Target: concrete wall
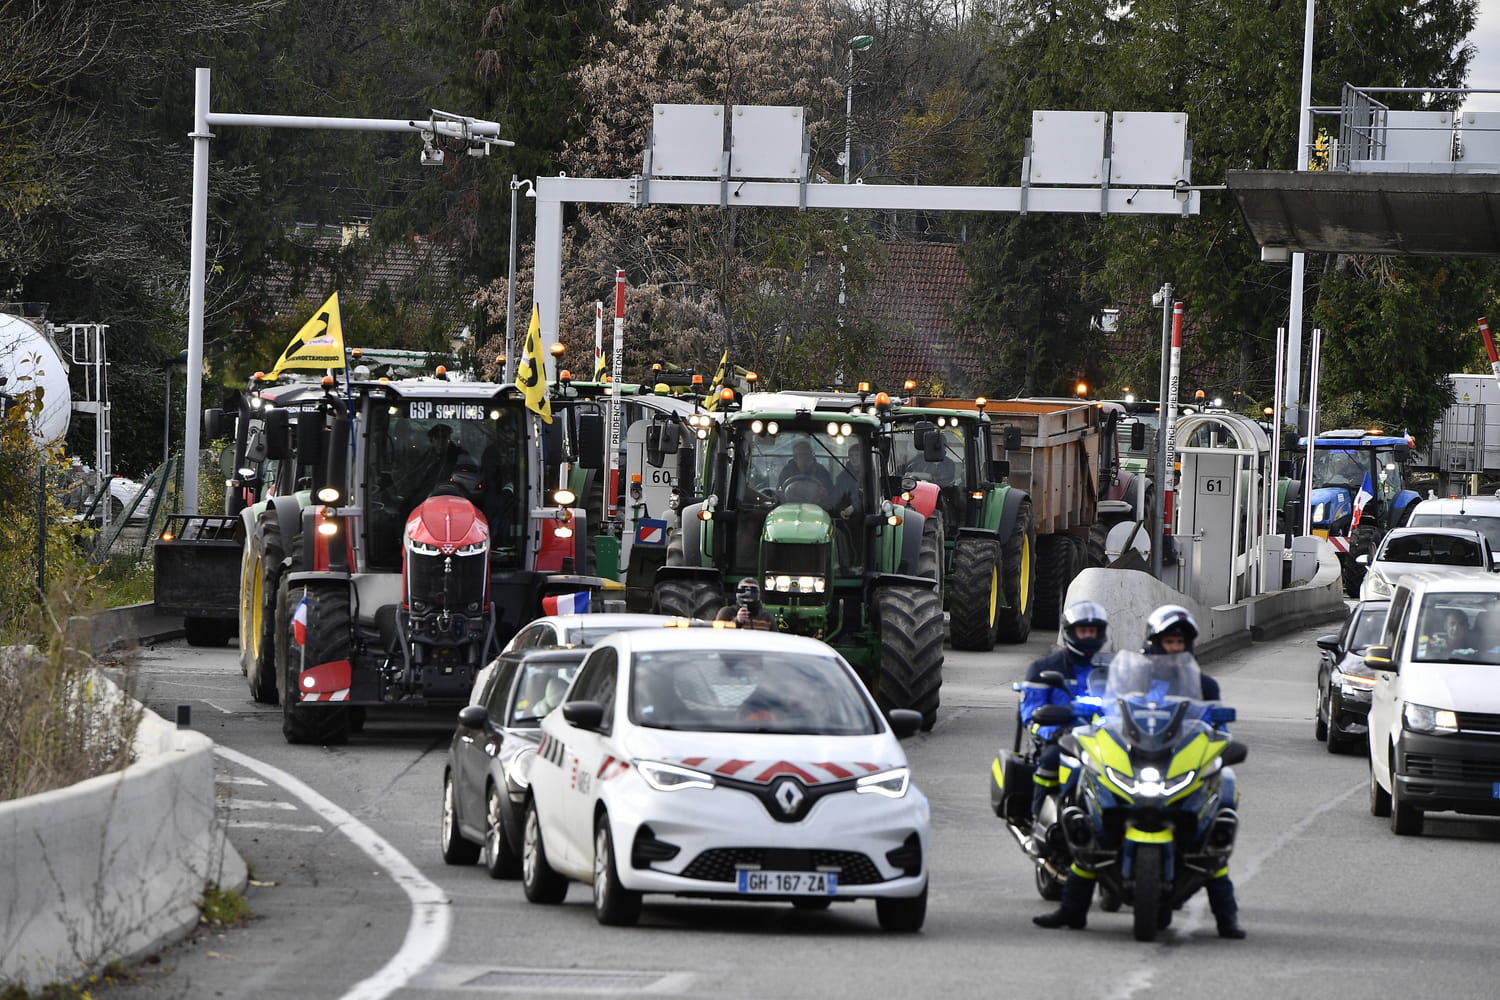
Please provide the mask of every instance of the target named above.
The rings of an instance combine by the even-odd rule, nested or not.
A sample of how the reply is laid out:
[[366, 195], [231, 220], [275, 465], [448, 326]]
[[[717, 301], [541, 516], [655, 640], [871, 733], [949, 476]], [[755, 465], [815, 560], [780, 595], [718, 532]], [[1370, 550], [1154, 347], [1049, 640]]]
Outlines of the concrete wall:
[[240, 891], [245, 885], [246, 868], [216, 819], [212, 741], [198, 732], [182, 731], [146, 710], [136, 742], [136, 762], [124, 771], [23, 799], [0, 803], [0, 909], [0, 983], [18, 983], [33, 989], [46, 983], [74, 979], [113, 959], [130, 960], [186, 935], [198, 922], [197, 904], [209, 884]]
[[1201, 632], [1194, 651], [1201, 662], [1250, 644], [1253, 639], [1260, 639], [1316, 623], [1344, 617], [1346, 609], [1338, 560], [1331, 546], [1322, 541], [1317, 550], [1317, 572], [1305, 585], [1268, 593], [1231, 605], [1207, 608], [1143, 571], [1125, 569], [1087, 568], [1078, 575], [1068, 589], [1067, 603], [1089, 599], [1102, 605], [1109, 614], [1112, 649], [1139, 649], [1143, 645], [1146, 616], [1163, 604], [1177, 604], [1187, 608], [1197, 620]]

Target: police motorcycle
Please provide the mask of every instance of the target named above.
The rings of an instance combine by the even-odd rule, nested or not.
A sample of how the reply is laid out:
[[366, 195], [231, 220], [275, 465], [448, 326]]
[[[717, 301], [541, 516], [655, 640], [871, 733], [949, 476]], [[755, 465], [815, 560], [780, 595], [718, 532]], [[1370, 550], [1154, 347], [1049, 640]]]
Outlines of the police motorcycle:
[[[1033, 864], [1036, 890], [1044, 900], [1058, 901], [1071, 860], [1071, 854], [1059, 822], [1059, 788], [1050, 789], [1033, 817], [1034, 775], [1041, 752], [1048, 741], [1038, 734], [1038, 729], [1053, 726], [1070, 727], [1087, 723], [1099, 710], [1101, 699], [1090, 694], [1080, 694], [1073, 699], [1072, 707], [1056, 704], [1043, 705], [1032, 714], [1030, 729], [1021, 723], [1018, 710], [1013, 748], [998, 750], [991, 769], [990, 798], [992, 809]], [[1069, 684], [1061, 673], [1049, 670], [1042, 673], [1039, 678], [1050, 686], [1066, 690]], [[1095, 674], [1103, 674], [1103, 663], [1095, 666]], [[1014, 683], [1013, 690], [1022, 691], [1022, 684]]]
[[1200, 670], [1191, 653], [1160, 655], [1119, 652], [1104, 671], [1096, 670], [1090, 679], [1091, 694], [1102, 679], [1099, 714], [1092, 724], [1074, 729], [1061, 738], [1064, 789], [1058, 823], [1074, 863], [1095, 873], [1099, 886], [1132, 906], [1135, 939], [1148, 942], [1171, 923], [1173, 912], [1227, 865], [1237, 831], [1237, 792], [1230, 767], [1246, 758], [1247, 748], [1218, 727], [1234, 720], [1234, 709], [1202, 700]]

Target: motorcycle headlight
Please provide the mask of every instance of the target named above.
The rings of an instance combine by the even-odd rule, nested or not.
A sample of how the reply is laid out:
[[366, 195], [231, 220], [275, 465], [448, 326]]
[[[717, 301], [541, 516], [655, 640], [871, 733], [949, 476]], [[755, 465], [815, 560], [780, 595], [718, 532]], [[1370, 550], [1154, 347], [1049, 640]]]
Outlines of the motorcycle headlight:
[[693, 788], [714, 788], [715, 782], [711, 775], [689, 768], [663, 762], [649, 761], [635, 761], [635, 767], [649, 786], [656, 790], [665, 792]]
[[1403, 721], [1406, 729], [1413, 732], [1435, 735], [1444, 735], [1458, 732], [1456, 713], [1450, 710], [1437, 709], [1407, 701], [1403, 708]]
[[1110, 782], [1134, 797], [1144, 797], [1165, 798], [1174, 795], [1190, 785], [1197, 775], [1196, 770], [1190, 770], [1179, 775], [1164, 778], [1156, 768], [1146, 767], [1134, 776], [1121, 773], [1112, 768], [1105, 767], [1106, 776]]
[[901, 767], [859, 778], [856, 783], [856, 792], [877, 794], [890, 798], [900, 798], [904, 796], [909, 786], [910, 776], [909, 768]]

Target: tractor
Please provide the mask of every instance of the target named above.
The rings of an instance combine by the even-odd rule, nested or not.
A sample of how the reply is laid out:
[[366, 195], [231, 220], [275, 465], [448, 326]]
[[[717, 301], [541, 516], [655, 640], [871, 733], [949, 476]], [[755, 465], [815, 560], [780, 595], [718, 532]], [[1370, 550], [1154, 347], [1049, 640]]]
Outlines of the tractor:
[[[936, 719], [943, 657], [944, 623], [938, 577], [942, 555], [941, 538], [925, 525], [937, 506], [938, 490], [930, 483], [915, 491], [913, 502], [901, 506], [902, 477], [894, 471], [889, 399], [882, 394], [860, 407], [834, 395], [750, 392], [713, 417], [694, 423], [702, 457], [697, 496], [688, 498], [656, 579], [656, 604], [662, 613], [710, 619], [731, 600], [742, 578], [759, 583], [763, 605], [783, 631], [820, 638], [836, 648], [852, 664], [883, 707], [916, 709], [929, 729]], [[932, 463], [942, 459], [945, 443], [934, 434], [923, 445]]]

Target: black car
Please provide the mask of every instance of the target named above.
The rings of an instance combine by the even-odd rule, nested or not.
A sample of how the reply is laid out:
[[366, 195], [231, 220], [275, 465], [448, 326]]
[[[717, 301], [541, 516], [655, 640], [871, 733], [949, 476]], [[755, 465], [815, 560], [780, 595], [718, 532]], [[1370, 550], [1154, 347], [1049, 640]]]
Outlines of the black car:
[[457, 727], [451, 741], [444, 776], [441, 834], [442, 857], [447, 864], [466, 865], [481, 859], [493, 878], [518, 878], [521, 870], [522, 823], [529, 769], [541, 737], [540, 720], [559, 703], [588, 648], [528, 648], [503, 652], [478, 675], [469, 705], [459, 712]]
[[1379, 640], [1390, 602], [1386, 600], [1364, 600], [1355, 605], [1341, 632], [1317, 639], [1321, 651], [1317, 682], [1317, 698], [1315, 710], [1315, 737], [1325, 742], [1329, 753], [1351, 752], [1364, 748], [1368, 730], [1367, 721], [1376, 674], [1364, 666], [1363, 655], [1366, 648]]

